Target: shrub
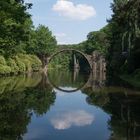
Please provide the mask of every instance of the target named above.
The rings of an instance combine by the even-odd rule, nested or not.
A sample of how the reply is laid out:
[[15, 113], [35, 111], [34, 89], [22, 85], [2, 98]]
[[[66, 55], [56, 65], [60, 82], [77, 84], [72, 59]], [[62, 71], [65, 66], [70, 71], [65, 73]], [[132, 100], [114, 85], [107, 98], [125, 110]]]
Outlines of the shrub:
[[22, 63], [22, 60], [17, 56], [16, 55], [15, 60], [17, 65], [19, 69], [20, 74], [21, 73], [24, 73], [26, 70], [26, 65], [25, 65], [23, 61]]
[[31, 55], [21, 54], [17, 56], [22, 60], [22, 63], [23, 61], [26, 67], [26, 69], [29, 73], [29, 71], [39, 71], [40, 67], [41, 69], [42, 64], [38, 57], [34, 55]]
[[31, 72], [32, 70], [31, 63], [28, 59], [28, 55], [24, 54], [19, 54], [18, 57], [24, 64], [25, 66], [25, 68], [27, 72]]
[[6, 62], [4, 57], [0, 55], [0, 64], [2, 65], [6, 65]]
[[11, 67], [11, 73], [17, 74], [19, 72], [19, 68], [16, 63], [14, 59], [9, 58], [7, 61], [7, 65]]
[[11, 73], [11, 68], [9, 66], [3, 65], [0, 64], [0, 75], [6, 75]]
[[11, 73], [14, 74], [23, 73], [27, 71], [28, 72], [35, 71], [39, 71], [40, 67], [41, 69], [42, 64], [38, 57], [34, 55], [20, 54], [19, 54], [13, 58], [9, 58], [8, 57], [7, 62], [4, 57], [0, 55], [0, 75], [6, 75]]
[[39, 71], [40, 67], [41, 69], [42, 64], [38, 57], [34, 55], [29, 55], [28, 58], [29, 58], [32, 65], [30, 66], [32, 66], [32, 70], [35, 71]]
[[24, 62], [26, 69], [27, 72], [31, 72], [32, 71], [31, 62], [27, 59], [23, 59], [22, 61]]

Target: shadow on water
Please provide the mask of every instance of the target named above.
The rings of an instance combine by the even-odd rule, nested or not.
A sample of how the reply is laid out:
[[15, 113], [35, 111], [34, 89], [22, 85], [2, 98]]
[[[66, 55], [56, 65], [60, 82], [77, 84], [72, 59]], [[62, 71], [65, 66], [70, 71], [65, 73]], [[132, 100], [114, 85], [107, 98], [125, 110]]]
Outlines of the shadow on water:
[[[14, 77], [10, 77], [0, 78], [0, 139], [5, 140], [30, 139], [27, 134], [33, 135], [30, 130], [34, 128], [36, 126], [36, 131], [39, 131], [41, 126], [40, 124], [36, 125], [33, 119], [39, 120], [38, 116], [39, 117], [46, 117], [49, 121], [49, 115], [52, 120], [53, 116], [58, 116], [58, 113], [55, 114], [56, 109], [58, 112], [62, 108], [66, 110], [55, 120], [55, 127], [54, 129], [50, 123], [47, 123], [44, 129], [49, 131], [49, 134], [43, 131], [42, 133], [43, 137], [39, 135], [35, 138], [43, 140], [48, 139], [53, 140], [57, 139], [58, 140], [64, 137], [69, 140], [75, 137], [85, 140], [85, 139], [89, 140], [94, 138], [98, 140], [136, 140], [140, 139], [140, 92], [123, 87], [106, 87], [104, 78], [95, 77], [94, 75], [88, 75], [80, 73], [75, 74], [68, 71], [52, 71], [46, 76], [40, 73], [35, 73], [31, 75], [23, 75]], [[94, 124], [90, 121], [85, 122], [87, 125], [81, 124], [81, 121], [84, 122], [83, 119], [91, 119], [91, 117], [85, 112], [89, 112], [95, 115]], [[75, 110], [71, 112], [77, 117], [70, 116], [70, 113], [66, 113], [73, 108]], [[71, 91], [79, 89], [73, 94], [69, 94], [64, 91]], [[103, 118], [107, 118], [105, 123], [99, 121], [98, 118], [105, 119]], [[58, 95], [62, 92], [56, 88], [57, 87], [63, 90], [64, 94], [60, 96]], [[75, 111], [78, 107], [86, 111]], [[55, 128], [62, 129], [61, 133], [55, 130]], [[71, 126], [74, 129], [70, 129], [70, 122], [76, 126]], [[48, 78], [53, 84], [49, 85]], [[77, 116], [81, 116], [80, 120], [74, 120], [79, 117]], [[82, 114], [87, 115], [86, 117], [80, 115]], [[107, 117], [99, 114], [106, 114]], [[57, 86], [55, 88], [54, 89], [53, 85]], [[101, 131], [102, 127], [105, 130]], [[60, 121], [56, 123], [60, 118]], [[65, 119], [67, 122], [65, 125]], [[29, 124], [32, 127], [30, 129]], [[64, 128], [68, 128], [65, 131]], [[73, 103], [70, 101], [73, 100]], [[97, 114], [94, 112], [98, 112]], [[85, 131], [86, 133], [82, 132]], [[99, 133], [95, 132], [98, 131]]]

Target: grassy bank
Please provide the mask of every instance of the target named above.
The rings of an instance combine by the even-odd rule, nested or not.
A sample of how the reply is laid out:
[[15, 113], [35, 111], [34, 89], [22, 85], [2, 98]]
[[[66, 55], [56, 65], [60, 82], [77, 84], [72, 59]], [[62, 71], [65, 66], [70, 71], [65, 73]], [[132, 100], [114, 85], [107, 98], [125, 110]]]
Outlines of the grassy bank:
[[134, 87], [139, 88], [140, 88], [140, 69], [137, 69], [133, 74], [127, 75], [121, 75], [120, 78], [125, 81], [127, 82]]
[[30, 72], [39, 71], [42, 65], [42, 64], [40, 60], [37, 56], [33, 55], [21, 54], [17, 54], [19, 55], [13, 56], [15, 57], [5, 58], [1, 55], [0, 56], [0, 76], [13, 75], [17, 75], [17, 74]]

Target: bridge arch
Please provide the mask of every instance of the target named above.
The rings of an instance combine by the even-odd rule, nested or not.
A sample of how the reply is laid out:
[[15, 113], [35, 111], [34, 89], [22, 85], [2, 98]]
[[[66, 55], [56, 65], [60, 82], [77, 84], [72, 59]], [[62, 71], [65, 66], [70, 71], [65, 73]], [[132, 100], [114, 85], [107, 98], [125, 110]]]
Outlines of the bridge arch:
[[90, 69], [92, 69], [92, 65], [90, 61], [91, 57], [90, 59], [91, 56], [84, 53], [83, 52], [76, 49], [66, 48], [68, 49], [63, 49], [59, 50], [53, 54], [47, 59], [47, 63], [50, 63], [53, 58], [57, 55], [63, 52], [70, 51], [74, 51], [82, 55], [87, 61], [90, 67]]

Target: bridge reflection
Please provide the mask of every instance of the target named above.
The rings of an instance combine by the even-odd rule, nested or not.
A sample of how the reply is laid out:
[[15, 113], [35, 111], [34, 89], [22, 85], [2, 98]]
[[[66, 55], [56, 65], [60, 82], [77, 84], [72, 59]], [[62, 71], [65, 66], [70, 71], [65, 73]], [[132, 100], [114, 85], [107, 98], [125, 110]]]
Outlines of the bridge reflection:
[[[95, 51], [90, 55], [86, 54], [81, 51], [75, 49], [67, 48], [62, 48], [53, 54], [49, 57], [48, 57], [46, 61], [46, 65], [44, 70], [46, 77], [46, 83], [50, 85], [55, 88], [64, 92], [75, 92], [81, 89], [84, 89], [88, 87], [91, 87], [92, 89], [99, 88], [103, 87], [105, 83], [106, 75], [106, 63], [105, 58], [100, 52], [96, 51]], [[87, 61], [90, 67], [90, 75], [88, 77], [87, 81], [83, 84], [73, 90], [69, 90], [62, 89], [51, 80], [50, 79], [48, 73], [48, 65], [55, 56], [61, 53], [68, 52], [66, 51], [71, 51], [73, 52], [80, 53]], [[73, 79], [73, 83], [75, 82], [79, 73], [79, 67], [81, 67], [76, 64], [78, 63], [74, 63]], [[77, 61], [74, 58], [75, 62]]]
[[[45, 80], [46, 84], [47, 84], [56, 89], [60, 91], [69, 93], [71, 92], [75, 92], [79, 90], [82, 90], [88, 88], [92, 88], [93, 90], [96, 89], [101, 88], [105, 85], [106, 75], [105, 71], [103, 69], [101, 70], [93, 69], [93, 71], [91, 71], [89, 75], [86, 75], [86, 80], [83, 82], [85, 83], [83, 83], [75, 88], [74, 88], [70, 90], [64, 89], [59, 85], [55, 84], [56, 83], [52, 80], [51, 79], [49, 76], [48, 72], [45, 73], [45, 78], [46, 76]], [[72, 83], [75, 83], [77, 78], [78, 78], [79, 73], [79, 69], [74, 69], [72, 76]]]

